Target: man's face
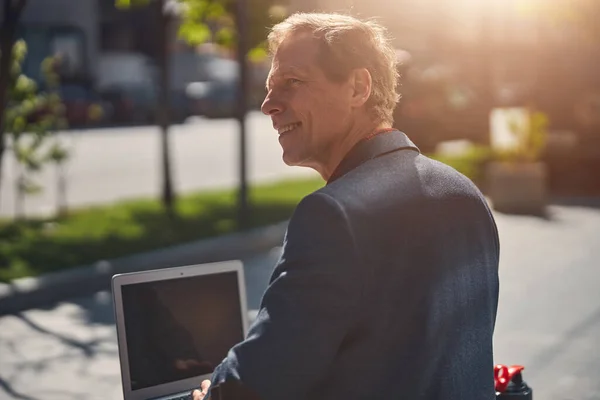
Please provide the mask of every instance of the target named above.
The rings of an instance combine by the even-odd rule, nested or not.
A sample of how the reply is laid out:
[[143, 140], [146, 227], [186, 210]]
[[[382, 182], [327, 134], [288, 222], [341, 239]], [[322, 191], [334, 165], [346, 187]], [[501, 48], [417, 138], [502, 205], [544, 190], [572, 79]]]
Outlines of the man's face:
[[267, 83], [267, 94], [261, 110], [271, 116], [274, 127], [279, 133], [279, 141], [283, 151], [283, 159], [286, 164], [317, 167], [326, 163], [332, 150], [344, 137], [351, 123], [352, 109], [350, 102], [353, 90], [348, 82], [336, 83], [327, 78], [317, 62], [318, 42], [307, 34], [298, 33], [291, 35], [284, 40], [274, 56]]

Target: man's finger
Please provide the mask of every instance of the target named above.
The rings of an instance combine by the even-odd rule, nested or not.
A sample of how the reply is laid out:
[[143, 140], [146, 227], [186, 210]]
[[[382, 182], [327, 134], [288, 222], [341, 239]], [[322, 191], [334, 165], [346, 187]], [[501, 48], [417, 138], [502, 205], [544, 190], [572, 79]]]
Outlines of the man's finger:
[[202, 393], [205, 395], [207, 394], [209, 389], [211, 385], [211, 381], [209, 380], [204, 380], [201, 384]]
[[205, 394], [200, 392], [200, 390], [194, 390], [192, 393], [193, 400], [203, 400]]

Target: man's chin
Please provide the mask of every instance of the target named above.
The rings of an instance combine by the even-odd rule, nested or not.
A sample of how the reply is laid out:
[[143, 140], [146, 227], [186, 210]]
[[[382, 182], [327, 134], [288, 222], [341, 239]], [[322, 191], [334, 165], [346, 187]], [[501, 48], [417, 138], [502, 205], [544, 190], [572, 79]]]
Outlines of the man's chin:
[[310, 162], [310, 158], [305, 158], [286, 156], [285, 152], [282, 158], [283, 162], [288, 166], [293, 167], [300, 167], [312, 169], [318, 172], [318, 169], [314, 163]]
[[289, 166], [303, 166], [303, 159], [296, 154], [291, 153], [287, 152], [284, 150], [282, 157], [282, 159], [285, 164]]
[[288, 166], [300, 166], [296, 160], [291, 158], [287, 157], [284, 155], [282, 158], [283, 162]]

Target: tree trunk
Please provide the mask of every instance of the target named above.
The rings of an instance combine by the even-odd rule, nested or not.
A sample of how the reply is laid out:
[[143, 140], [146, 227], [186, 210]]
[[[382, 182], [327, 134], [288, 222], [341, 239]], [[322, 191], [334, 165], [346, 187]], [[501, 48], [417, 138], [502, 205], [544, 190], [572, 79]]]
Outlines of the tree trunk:
[[28, 0], [19, 0], [15, 1], [7, 0], [3, 0], [3, 20], [0, 29], [0, 188], [1, 188], [3, 173], [3, 158], [6, 148], [6, 142], [5, 133], [6, 129], [5, 112], [8, 102], [8, 90], [10, 82], [10, 71], [13, 58], [12, 55], [12, 50], [15, 40], [16, 30], [20, 16]]
[[175, 197], [172, 182], [169, 142], [170, 109], [169, 92], [169, 77], [170, 53], [169, 49], [170, 45], [169, 37], [170, 17], [165, 13], [164, 6], [165, 0], [161, 0], [158, 7], [160, 31], [160, 36], [159, 65], [160, 73], [158, 107], [158, 123], [161, 133], [161, 158], [163, 175], [162, 198], [163, 204], [168, 215], [174, 216], [174, 206]]
[[15, 169], [17, 173], [15, 183], [15, 198], [14, 219], [18, 221], [23, 219], [25, 206], [25, 198], [24, 183], [25, 175], [24, 177], [23, 167], [17, 162], [15, 162]]
[[55, 165], [56, 169], [57, 189], [56, 195], [57, 203], [57, 207], [56, 212], [57, 216], [62, 217], [66, 216], [68, 212], [67, 197], [67, 189], [66, 172], [64, 162], [57, 162]]
[[238, 225], [240, 229], [245, 229], [249, 227], [250, 207], [248, 196], [247, 171], [247, 147], [246, 122], [248, 91], [248, 74], [247, 63], [248, 41], [248, 9], [246, 1], [237, 1], [236, 8], [237, 50], [237, 55], [240, 71], [240, 75], [238, 91], [237, 118], [239, 123], [240, 133], [239, 137], [240, 141], [239, 150], [239, 178], [238, 201]]

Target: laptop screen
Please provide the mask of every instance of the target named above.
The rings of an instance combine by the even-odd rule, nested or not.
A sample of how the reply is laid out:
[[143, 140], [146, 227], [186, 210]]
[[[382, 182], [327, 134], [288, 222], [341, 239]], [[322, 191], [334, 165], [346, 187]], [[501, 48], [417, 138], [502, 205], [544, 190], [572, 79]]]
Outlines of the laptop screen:
[[127, 344], [131, 389], [137, 390], [210, 373], [223, 359], [231, 347], [243, 340], [244, 330], [240, 304], [237, 272], [219, 273], [142, 283], [123, 285], [121, 289], [125, 327], [125, 339]]

